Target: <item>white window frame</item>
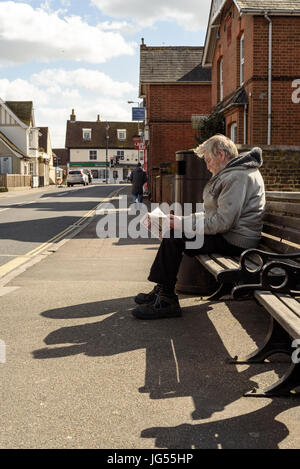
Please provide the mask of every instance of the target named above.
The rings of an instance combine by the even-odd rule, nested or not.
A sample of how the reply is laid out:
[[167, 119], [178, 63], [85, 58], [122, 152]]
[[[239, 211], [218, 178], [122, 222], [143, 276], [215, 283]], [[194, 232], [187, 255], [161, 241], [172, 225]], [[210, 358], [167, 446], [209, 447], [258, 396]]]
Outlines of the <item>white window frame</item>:
[[222, 101], [224, 96], [223, 89], [223, 57], [222, 57], [219, 62], [219, 95], [219, 99], [220, 103]]
[[235, 143], [237, 143], [237, 123], [235, 122], [233, 122], [230, 127], [230, 139]]
[[117, 129], [117, 132], [118, 140], [123, 141], [127, 140], [126, 139], [126, 129]]
[[91, 139], [92, 129], [82, 129], [82, 136], [84, 141], [91, 141]]
[[244, 39], [244, 33], [243, 33], [240, 39], [240, 85], [243, 85], [244, 83], [244, 72], [245, 58]]
[[124, 161], [125, 157], [125, 153], [124, 150], [117, 150], [117, 155], [120, 159], [120, 160]]
[[[98, 158], [98, 154], [97, 150], [89, 150], [89, 160], [92, 161], [96, 161]], [[94, 154], [95, 154], [96, 157], [94, 158], [91, 157], [92, 152]]]

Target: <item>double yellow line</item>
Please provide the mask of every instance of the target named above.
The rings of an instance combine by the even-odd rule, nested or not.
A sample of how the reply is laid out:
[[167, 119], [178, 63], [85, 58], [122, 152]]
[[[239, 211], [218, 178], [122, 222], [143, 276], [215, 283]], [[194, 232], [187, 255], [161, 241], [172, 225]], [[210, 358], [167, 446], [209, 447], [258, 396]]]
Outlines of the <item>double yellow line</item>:
[[94, 216], [99, 205], [105, 203], [120, 192], [121, 192], [122, 188], [116, 190], [98, 204], [88, 212], [80, 219], [75, 223], [64, 230], [36, 248], [27, 253], [23, 255], [19, 256], [0, 267], [0, 279], [30, 260], [40, 254], [47, 249], [49, 249], [52, 244], [58, 242], [67, 236], [68, 234], [84, 224], [87, 220]]
[[75, 223], [64, 230], [36, 248], [23, 255], [19, 256], [0, 267], [0, 279], [9, 273], [13, 270], [19, 267], [34, 257], [40, 254], [47, 249], [49, 249], [50, 245], [59, 241], [67, 236], [71, 232], [80, 226], [86, 221], [94, 215], [98, 206], [98, 205], [92, 209], [80, 219]]

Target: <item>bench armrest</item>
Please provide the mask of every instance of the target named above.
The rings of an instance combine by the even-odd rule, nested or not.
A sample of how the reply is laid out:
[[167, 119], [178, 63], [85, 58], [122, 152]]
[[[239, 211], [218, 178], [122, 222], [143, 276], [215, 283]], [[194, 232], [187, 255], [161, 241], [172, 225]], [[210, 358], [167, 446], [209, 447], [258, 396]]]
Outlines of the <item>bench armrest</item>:
[[[300, 290], [300, 264], [298, 268], [298, 266], [292, 265], [285, 262], [276, 260], [277, 261], [272, 261], [265, 264], [261, 272], [261, 289], [264, 290], [276, 292], [284, 291], [289, 290]], [[280, 281], [278, 285], [274, 284], [275, 276], [270, 275], [270, 272], [274, 269], [280, 269]]]
[[243, 252], [240, 257], [240, 265], [241, 269], [248, 271], [247, 267], [246, 266], [246, 262], [247, 260], [251, 260], [250, 257], [251, 255], [255, 255], [259, 256], [262, 261], [261, 265], [259, 266], [258, 267], [257, 272], [261, 271], [265, 264], [273, 259], [280, 260], [284, 260], [300, 258], [300, 252], [285, 254], [281, 254], [273, 253], [265, 251], [255, 248], [251, 248]]

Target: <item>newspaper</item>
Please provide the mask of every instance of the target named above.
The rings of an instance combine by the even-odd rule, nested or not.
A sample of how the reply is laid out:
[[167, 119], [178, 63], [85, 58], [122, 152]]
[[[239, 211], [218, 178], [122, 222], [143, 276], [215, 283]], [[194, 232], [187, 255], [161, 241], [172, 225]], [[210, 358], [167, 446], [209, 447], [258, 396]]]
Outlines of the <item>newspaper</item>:
[[[158, 206], [152, 212], [145, 214], [140, 223], [147, 229], [151, 231], [151, 237], [162, 239], [165, 233], [170, 230], [170, 220], [169, 216], [164, 213]], [[191, 216], [175, 216], [174, 225], [174, 230], [184, 231], [186, 234], [191, 233], [196, 234], [195, 229], [199, 223], [204, 217], [204, 212], [199, 212], [195, 214], [194, 213], [196, 226], [192, 226], [192, 220]]]
[[165, 221], [164, 225], [165, 225], [168, 217], [164, 213], [159, 207], [156, 207], [152, 212], [145, 214], [143, 218], [141, 220], [141, 224], [147, 229], [151, 231], [151, 235], [152, 237], [161, 239], [163, 234], [163, 220]]

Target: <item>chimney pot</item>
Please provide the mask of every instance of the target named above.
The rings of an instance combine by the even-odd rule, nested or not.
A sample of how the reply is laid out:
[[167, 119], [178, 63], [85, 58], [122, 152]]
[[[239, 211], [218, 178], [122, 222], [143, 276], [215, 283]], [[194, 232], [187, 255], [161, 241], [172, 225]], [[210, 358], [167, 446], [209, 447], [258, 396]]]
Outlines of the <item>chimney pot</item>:
[[70, 120], [73, 122], [77, 121], [76, 120], [76, 116], [74, 112], [74, 109], [72, 109], [72, 114], [70, 116]]

